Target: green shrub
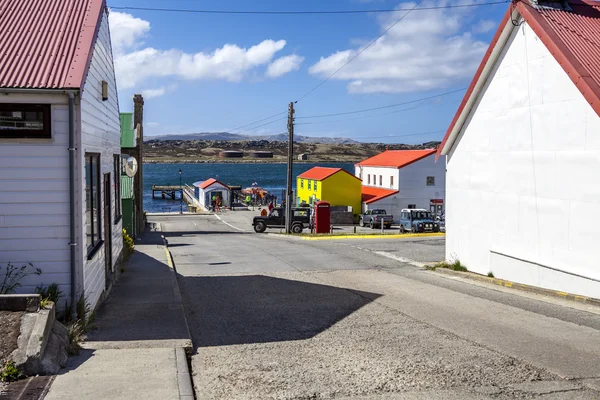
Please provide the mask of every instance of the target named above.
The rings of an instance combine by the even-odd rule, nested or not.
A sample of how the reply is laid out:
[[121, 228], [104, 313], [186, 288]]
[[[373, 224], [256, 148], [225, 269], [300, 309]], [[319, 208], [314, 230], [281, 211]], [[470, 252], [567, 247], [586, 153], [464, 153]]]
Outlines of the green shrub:
[[10, 382], [18, 380], [22, 375], [20, 371], [16, 367], [13, 361], [7, 360], [4, 365], [0, 369], [0, 381], [5, 382]]
[[123, 238], [123, 244], [124, 250], [123, 256], [124, 260], [126, 260], [130, 257], [134, 250], [135, 245], [134, 244], [134, 240], [127, 233], [125, 229], [122, 230]]
[[21, 286], [21, 280], [30, 275], [41, 275], [42, 271], [38, 268], [34, 268], [32, 264], [30, 263], [18, 267], [8, 262], [5, 268], [0, 267], [0, 276], [4, 275], [0, 283], [0, 294], [10, 294], [15, 292]]
[[494, 278], [495, 277], [493, 273], [492, 272], [488, 272], [487, 276], [491, 278]]
[[46, 287], [42, 285], [37, 286], [35, 290], [36, 293], [40, 294], [41, 299], [44, 300], [50, 301], [56, 304], [62, 297], [62, 292], [59, 287], [58, 283], [53, 283]]

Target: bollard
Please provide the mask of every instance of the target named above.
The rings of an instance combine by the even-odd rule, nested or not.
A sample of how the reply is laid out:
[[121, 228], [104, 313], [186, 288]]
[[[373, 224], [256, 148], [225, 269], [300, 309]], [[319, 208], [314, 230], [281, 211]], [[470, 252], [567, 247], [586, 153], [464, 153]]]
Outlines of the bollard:
[[354, 231], [354, 234], [356, 234], [356, 226], [354, 226], [354, 230], [353, 228]]
[[381, 225], [381, 234], [384, 234], [384, 224], [382, 220]]

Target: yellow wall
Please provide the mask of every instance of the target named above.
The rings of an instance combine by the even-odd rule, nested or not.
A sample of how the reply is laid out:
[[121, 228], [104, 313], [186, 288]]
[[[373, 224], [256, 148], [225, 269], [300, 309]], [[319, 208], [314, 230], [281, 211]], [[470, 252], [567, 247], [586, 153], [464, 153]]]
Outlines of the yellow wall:
[[[307, 204], [311, 204], [311, 199], [314, 195], [317, 200], [322, 200], [322, 182], [318, 181], [301, 178], [297, 178], [297, 194], [296, 205], [299, 205], [304, 200]], [[308, 186], [310, 181], [310, 191]], [[316, 192], [315, 189], [315, 181], [316, 183]]]
[[[307, 204], [311, 204], [311, 199], [314, 194], [317, 200], [323, 200], [328, 202], [333, 206], [353, 206], [353, 214], [361, 214], [361, 181], [351, 175], [344, 172], [338, 172], [328, 177], [322, 181], [317, 181], [317, 189], [315, 192], [314, 184], [315, 180], [297, 178], [297, 195], [296, 204], [300, 204], [304, 200]], [[309, 180], [311, 184], [309, 191], [308, 187]]]
[[328, 201], [333, 206], [353, 206], [353, 214], [357, 215], [361, 213], [362, 196], [361, 194], [362, 184], [360, 180], [353, 176], [344, 172], [339, 172], [323, 180], [323, 187], [322, 200]]

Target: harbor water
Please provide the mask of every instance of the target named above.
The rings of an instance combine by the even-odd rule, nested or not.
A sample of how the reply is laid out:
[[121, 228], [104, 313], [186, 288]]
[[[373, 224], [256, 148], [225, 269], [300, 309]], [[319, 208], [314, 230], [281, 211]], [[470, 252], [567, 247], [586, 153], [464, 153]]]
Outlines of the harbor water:
[[[283, 189], [285, 191], [287, 176], [287, 164], [246, 164], [204, 163], [202, 164], [144, 164], [143, 170], [144, 176], [144, 209], [148, 212], [180, 212], [180, 200], [152, 198], [151, 185], [180, 185], [180, 179], [179, 170], [181, 170], [181, 185], [191, 185], [195, 182], [214, 178], [228, 185], [249, 187], [254, 183], [281, 198]], [[302, 163], [304, 164], [294, 164], [293, 173], [293, 186], [295, 189], [296, 176], [308, 170], [318, 164]], [[342, 168], [354, 175], [354, 165], [350, 163], [319, 163], [317, 166], [337, 168]], [[185, 203], [183, 203], [183, 211], [186, 211]]]

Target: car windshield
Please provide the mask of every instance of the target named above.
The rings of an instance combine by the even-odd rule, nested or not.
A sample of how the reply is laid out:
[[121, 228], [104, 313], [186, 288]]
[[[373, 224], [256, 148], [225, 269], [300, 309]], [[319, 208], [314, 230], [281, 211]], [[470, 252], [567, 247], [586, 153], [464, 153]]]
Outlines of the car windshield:
[[413, 211], [412, 214], [412, 218], [415, 219], [431, 219], [432, 217], [430, 212], [426, 211]]
[[377, 215], [386, 214], [385, 210], [373, 210], [372, 213], [373, 215]]

